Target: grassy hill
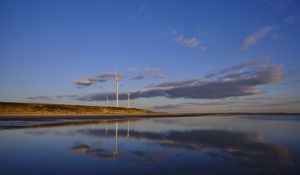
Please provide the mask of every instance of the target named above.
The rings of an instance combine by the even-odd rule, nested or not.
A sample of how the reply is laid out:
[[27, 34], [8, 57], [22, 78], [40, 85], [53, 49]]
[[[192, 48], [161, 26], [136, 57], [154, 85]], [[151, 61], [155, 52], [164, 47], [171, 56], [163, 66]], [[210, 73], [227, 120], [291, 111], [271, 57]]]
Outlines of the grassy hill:
[[155, 112], [134, 108], [115, 107], [93, 106], [76, 105], [58, 104], [48, 104], [26, 103], [20, 103], [4, 102], [0, 102], [0, 114], [154, 114]]

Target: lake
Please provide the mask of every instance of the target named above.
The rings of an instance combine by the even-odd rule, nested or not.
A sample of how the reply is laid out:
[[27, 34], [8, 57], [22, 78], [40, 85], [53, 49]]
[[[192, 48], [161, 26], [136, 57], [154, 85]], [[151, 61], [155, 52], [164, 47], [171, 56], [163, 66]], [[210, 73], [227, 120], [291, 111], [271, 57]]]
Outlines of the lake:
[[88, 174], [205, 174], [252, 174], [300, 174], [300, 116], [203, 116], [199, 117], [192, 117], [133, 119], [109, 119], [81, 121], [77, 120], [16, 121], [0, 121], [0, 175], [30, 175], [41, 174], [45, 175]]

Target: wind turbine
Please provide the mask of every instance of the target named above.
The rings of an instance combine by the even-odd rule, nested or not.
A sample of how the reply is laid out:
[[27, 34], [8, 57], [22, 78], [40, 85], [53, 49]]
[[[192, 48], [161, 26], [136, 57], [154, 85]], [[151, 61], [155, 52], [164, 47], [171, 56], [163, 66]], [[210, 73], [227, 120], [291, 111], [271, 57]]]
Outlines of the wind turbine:
[[118, 83], [120, 79], [120, 76], [119, 78], [117, 71], [115, 74], [116, 88], [116, 107], [119, 107], [119, 103], [118, 90]]
[[130, 92], [127, 92], [127, 98], [128, 96], [127, 104], [127, 108], [130, 108]]

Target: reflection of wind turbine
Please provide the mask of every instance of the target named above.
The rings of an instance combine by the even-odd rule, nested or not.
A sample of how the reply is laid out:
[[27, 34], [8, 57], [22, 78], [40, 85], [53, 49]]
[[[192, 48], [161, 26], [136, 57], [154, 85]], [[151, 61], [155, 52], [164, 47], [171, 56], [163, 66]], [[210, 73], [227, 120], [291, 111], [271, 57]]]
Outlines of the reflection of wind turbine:
[[109, 100], [107, 94], [106, 97], [106, 106], [109, 106]]
[[117, 71], [115, 74], [116, 88], [116, 107], [119, 107], [119, 103], [118, 92], [118, 83], [120, 79], [120, 76], [119, 78]]
[[106, 137], [108, 130], [108, 124], [106, 123], [105, 134]]
[[128, 98], [127, 103], [127, 108], [130, 108], [130, 92], [128, 92], [127, 95]]
[[115, 160], [118, 155], [118, 122], [116, 122], [115, 127], [115, 149], [113, 153], [114, 158]]
[[128, 119], [127, 124], [127, 133], [126, 138], [128, 139], [130, 136], [129, 131], [130, 133], [130, 124]]

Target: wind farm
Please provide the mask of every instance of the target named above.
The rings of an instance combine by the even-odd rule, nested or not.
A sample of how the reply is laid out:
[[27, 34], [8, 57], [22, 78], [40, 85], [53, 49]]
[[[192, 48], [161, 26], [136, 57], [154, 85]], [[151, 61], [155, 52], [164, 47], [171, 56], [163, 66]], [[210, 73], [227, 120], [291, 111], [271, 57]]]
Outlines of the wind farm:
[[93, 175], [98, 174], [121, 175], [125, 174], [134, 175], [197, 175], [201, 174], [216, 175], [300, 175], [300, 143], [299, 139], [300, 125], [300, 31], [300, 0], [229, 0], [223, 1], [199, 0], [55, 0], [0, 0], [0, 163], [0, 175], [40, 174], [51, 175]]
[[130, 102], [130, 94], [131, 93], [127, 92], [127, 106], [121, 107], [119, 105], [119, 88], [120, 74], [116, 72], [114, 82], [115, 80], [115, 107], [110, 106], [108, 97], [106, 94], [106, 105], [100, 106], [101, 105], [91, 106], [81, 105], [59, 104], [50, 104], [28, 103], [18, 103], [4, 102], [0, 102], [0, 118], [6, 116], [22, 116], [22, 118], [31, 117], [34, 115], [37, 117], [45, 116], [44, 117], [50, 116], [55, 117], [65, 117], [68, 115], [74, 116], [78, 115], [79, 117], [83, 115], [81, 114], [92, 116], [108, 116], [113, 117], [113, 115], [119, 116], [121, 115], [125, 116], [146, 115], [154, 115], [167, 114], [160, 112], [155, 112], [148, 110], [132, 108]]
[[[121, 79], [119, 73], [115, 72], [114, 76], [115, 88], [115, 106], [111, 106], [109, 100], [108, 95], [105, 95], [105, 99], [106, 105], [96, 105], [92, 106], [84, 105], [57, 104], [30, 103], [6, 102], [0, 102], [0, 120], [12, 120], [21, 119], [25, 120], [40, 119], [95, 119], [103, 117], [115, 118], [124, 117], [136, 117], [140, 118], [151, 117], [179, 117], [202, 116], [213, 116], [236, 115], [299, 115], [300, 113], [290, 112], [227, 112], [225, 113], [221, 112], [200, 113], [202, 112], [194, 113], [179, 113], [157, 112], [149, 110], [141, 109], [132, 107], [130, 100], [131, 93], [128, 91], [127, 93], [123, 93], [123, 101], [126, 101], [127, 106], [119, 106], [119, 83]], [[125, 95], [128, 98], [124, 98]], [[129, 122], [128, 125], [129, 128]]]

